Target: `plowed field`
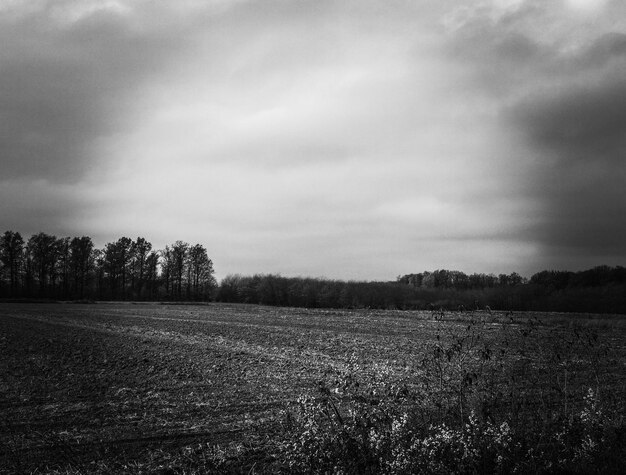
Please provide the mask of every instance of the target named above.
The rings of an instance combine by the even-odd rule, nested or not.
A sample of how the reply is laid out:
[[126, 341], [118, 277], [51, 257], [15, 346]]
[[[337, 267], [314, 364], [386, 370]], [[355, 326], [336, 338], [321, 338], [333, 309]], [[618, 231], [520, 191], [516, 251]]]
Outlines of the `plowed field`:
[[[420, 371], [420, 356], [427, 345], [433, 342], [442, 325], [452, 328], [466, 325], [464, 314], [447, 314], [441, 323], [429, 313], [394, 311], [334, 311], [219, 304], [197, 305], [121, 304], [4, 304], [0, 306], [0, 473], [46, 471], [71, 466], [86, 472], [107, 460], [115, 460], [120, 468], [159, 454], [165, 461], [168, 455], [199, 444], [262, 446], [280, 436], [284, 409], [301, 395], [315, 391], [316, 385], [358, 361], [364, 374], [375, 374], [400, 380]], [[543, 315], [547, 330], [566, 327], [573, 321], [595, 328], [603, 341], [614, 350], [614, 358], [607, 362], [606, 372], [612, 374], [617, 388], [623, 389], [626, 333], [623, 316]], [[486, 332], [508, 324], [512, 330], [529, 315], [487, 315]]]

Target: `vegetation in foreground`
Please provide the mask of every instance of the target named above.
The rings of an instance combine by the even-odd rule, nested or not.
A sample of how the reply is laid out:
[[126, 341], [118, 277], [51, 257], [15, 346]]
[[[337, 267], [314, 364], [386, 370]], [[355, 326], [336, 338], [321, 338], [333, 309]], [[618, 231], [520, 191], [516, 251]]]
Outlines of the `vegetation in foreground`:
[[623, 473], [625, 468], [624, 372], [626, 329], [620, 317], [485, 313], [372, 311], [323, 311], [220, 305], [202, 306], [115, 305], [5, 305], [1, 307], [2, 396], [0, 432], [4, 473], [224, 473]]
[[367, 385], [359, 381], [361, 372], [357, 360], [351, 370], [328, 386], [321, 384], [319, 397], [301, 397], [294, 413], [294, 440], [287, 444], [286, 457], [290, 470], [302, 473], [383, 473], [387, 474], [518, 473], [624, 473], [626, 469], [626, 431], [623, 392], [615, 394], [602, 368], [609, 353], [593, 330], [576, 327], [554, 333], [539, 348], [541, 320], [529, 320], [512, 332], [505, 324], [490, 336], [484, 322], [471, 321], [460, 331], [447, 332], [440, 328], [436, 343], [426, 346], [421, 370], [400, 384], [388, 384], [383, 376]]

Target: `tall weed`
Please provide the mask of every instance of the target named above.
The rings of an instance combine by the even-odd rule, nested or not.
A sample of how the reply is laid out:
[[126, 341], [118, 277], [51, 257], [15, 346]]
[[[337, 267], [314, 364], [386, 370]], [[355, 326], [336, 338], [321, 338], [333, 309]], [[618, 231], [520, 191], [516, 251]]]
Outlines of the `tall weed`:
[[604, 366], [609, 350], [591, 329], [576, 327], [547, 327], [539, 319], [500, 321], [474, 318], [461, 325], [438, 319], [434, 340], [425, 345], [416, 371], [404, 380], [391, 381], [371, 374], [354, 357], [348, 368], [332, 381], [319, 383], [317, 395], [300, 398], [291, 410], [291, 440], [284, 445], [282, 457], [289, 471], [303, 473], [383, 473], [392, 474], [425, 473], [600, 473], [626, 470], [624, 449], [625, 431], [622, 396], [614, 394]]

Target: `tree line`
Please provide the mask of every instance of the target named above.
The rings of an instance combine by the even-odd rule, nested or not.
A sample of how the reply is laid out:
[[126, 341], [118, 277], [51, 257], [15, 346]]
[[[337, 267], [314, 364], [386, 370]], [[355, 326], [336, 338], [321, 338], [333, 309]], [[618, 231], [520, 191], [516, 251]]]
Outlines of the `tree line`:
[[216, 300], [224, 302], [259, 304], [281, 306], [316, 308], [418, 308], [421, 303], [415, 301], [415, 295], [411, 288], [391, 283], [381, 282], [361, 282], [332, 280], [316, 278], [286, 277], [271, 274], [247, 276], [237, 275], [226, 276], [221, 282], [216, 295]]
[[626, 268], [601, 266], [581, 272], [551, 271], [542, 271], [527, 279], [516, 273], [508, 274], [475, 274], [467, 275], [459, 271], [439, 270], [399, 276], [394, 282], [359, 282], [297, 277], [286, 277], [270, 274], [259, 274], [251, 276], [229, 275], [223, 279], [216, 293], [216, 301], [314, 308], [362, 308], [422, 310], [441, 309], [452, 311], [484, 309], [488, 306], [494, 310], [591, 312], [612, 313], [626, 313]]
[[432, 272], [425, 271], [425, 272], [414, 274], [408, 274], [397, 277], [397, 282], [417, 287], [426, 288], [444, 288], [460, 290], [479, 289], [514, 286], [528, 283], [527, 279], [514, 272], [509, 275], [505, 274], [496, 275], [492, 274], [476, 273], [468, 275], [460, 271], [452, 271], [443, 269]]
[[551, 311], [626, 313], [626, 268], [603, 266], [577, 272], [548, 270], [539, 272], [527, 279], [514, 272], [510, 274], [471, 274], [443, 269], [399, 276], [393, 282], [361, 282], [261, 274], [249, 276], [228, 275], [218, 284], [214, 277], [213, 263], [202, 245], [178, 241], [160, 250], [154, 250], [152, 244], [143, 237], [132, 239], [124, 236], [98, 250], [90, 237], [58, 237], [41, 232], [24, 239], [18, 232], [6, 231], [0, 238], [0, 298], [24, 298], [70, 300], [137, 300], [216, 301], [313, 308], [348, 308], [472, 310], [488, 306], [493, 310]]
[[26, 241], [19, 232], [7, 231], [0, 236], [0, 297], [19, 299], [23, 298], [75, 300], [207, 300], [211, 298], [217, 285], [214, 275], [213, 264], [202, 244], [191, 245], [179, 240], [161, 250], [154, 250], [152, 244], [143, 237], [132, 239], [125, 236], [108, 243], [101, 249], [97, 249], [90, 237], [58, 237], [42, 232], [32, 235]]
[[398, 282], [416, 287], [429, 288], [450, 288], [458, 290], [479, 289], [517, 286], [527, 284], [537, 285], [548, 290], [576, 289], [583, 288], [626, 284], [626, 268], [620, 266], [612, 267], [604, 265], [578, 272], [566, 271], [545, 270], [537, 273], [527, 279], [514, 272], [510, 274], [475, 274], [468, 275], [460, 271], [438, 270], [431, 272], [426, 271], [421, 273], [404, 275], [396, 278]]

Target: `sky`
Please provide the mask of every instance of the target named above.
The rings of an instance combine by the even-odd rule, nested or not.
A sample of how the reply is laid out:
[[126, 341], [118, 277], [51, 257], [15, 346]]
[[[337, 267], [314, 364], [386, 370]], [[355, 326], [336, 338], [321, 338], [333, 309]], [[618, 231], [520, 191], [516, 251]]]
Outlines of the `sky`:
[[123, 236], [148, 238], [157, 250], [177, 240], [204, 244], [218, 276], [260, 273], [362, 280], [393, 280], [398, 275], [438, 269], [530, 275], [544, 269], [580, 270], [599, 265], [626, 265], [626, 4], [620, 0], [261, 0], [0, 0], [0, 227], [28, 236], [41, 231], [59, 236], [91, 236], [98, 248]]

